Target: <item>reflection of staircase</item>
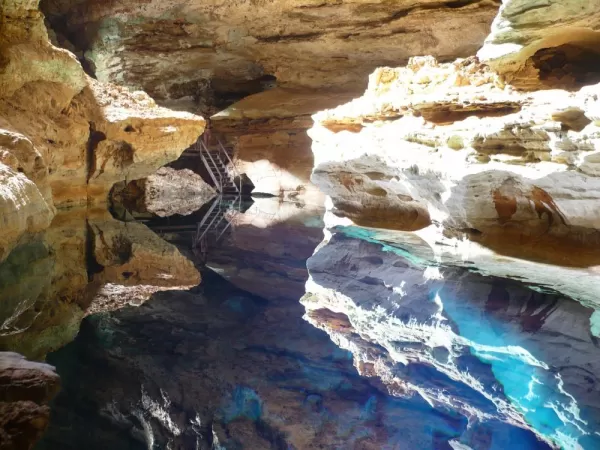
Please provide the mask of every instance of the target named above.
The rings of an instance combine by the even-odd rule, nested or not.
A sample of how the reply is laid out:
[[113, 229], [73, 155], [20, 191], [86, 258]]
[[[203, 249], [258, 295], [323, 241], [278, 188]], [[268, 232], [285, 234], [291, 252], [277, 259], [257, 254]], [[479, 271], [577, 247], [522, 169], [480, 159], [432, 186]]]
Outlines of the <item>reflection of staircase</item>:
[[231, 224], [225, 216], [228, 210], [241, 210], [241, 198], [239, 195], [232, 199], [227, 200], [220, 196], [214, 200], [206, 214], [198, 225], [193, 245], [195, 251], [200, 254], [203, 262], [205, 262], [209, 246], [215, 245], [218, 241], [224, 237], [229, 229]]
[[[217, 140], [217, 145], [216, 149], [208, 147], [201, 138], [194, 144], [194, 153], [198, 153], [213, 182], [218, 192], [224, 195], [233, 195], [238, 196], [241, 192], [241, 177], [236, 173], [235, 168], [230, 155], [231, 150], [226, 149], [222, 144], [220, 140]], [[228, 164], [233, 173], [228, 170]], [[238, 179], [236, 184], [235, 176]]]

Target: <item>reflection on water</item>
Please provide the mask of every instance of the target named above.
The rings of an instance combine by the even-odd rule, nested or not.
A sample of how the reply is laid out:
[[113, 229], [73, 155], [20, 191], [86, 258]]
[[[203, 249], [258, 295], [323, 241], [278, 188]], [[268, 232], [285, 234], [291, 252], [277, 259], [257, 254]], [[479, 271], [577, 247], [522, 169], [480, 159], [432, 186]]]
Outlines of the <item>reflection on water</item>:
[[[413, 237], [406, 246], [383, 245], [362, 229], [344, 228], [324, 240], [322, 211], [303, 205], [264, 199], [221, 212], [228, 225], [218, 242], [209, 239], [198, 252], [191, 244], [199, 235], [197, 227], [211, 206], [187, 217], [158, 218], [147, 216], [124, 222], [100, 212], [63, 212], [45, 234], [21, 246], [0, 267], [0, 346], [54, 363], [62, 379], [62, 390], [53, 403], [51, 425], [38, 448], [43, 449], [444, 449], [600, 449], [600, 348], [589, 327], [592, 310], [560, 295], [537, 292], [515, 281], [483, 276], [466, 269], [436, 264], [433, 249]], [[200, 285], [200, 260], [207, 260]]]

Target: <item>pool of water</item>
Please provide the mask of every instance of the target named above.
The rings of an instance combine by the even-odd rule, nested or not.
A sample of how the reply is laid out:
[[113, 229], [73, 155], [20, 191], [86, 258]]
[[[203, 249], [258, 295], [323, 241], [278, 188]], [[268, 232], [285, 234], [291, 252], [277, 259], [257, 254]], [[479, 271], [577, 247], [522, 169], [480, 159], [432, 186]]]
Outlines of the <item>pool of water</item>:
[[45, 359], [58, 368], [63, 388], [51, 405], [51, 423], [37, 449], [501, 449], [600, 449], [600, 346], [590, 331], [591, 309], [570, 298], [533, 288], [517, 281], [484, 276], [476, 271], [436, 263], [426, 243], [381, 242], [367, 230], [348, 227], [325, 233], [322, 209], [264, 198], [223, 212], [224, 227], [200, 241], [197, 227], [208, 208], [186, 217], [157, 218], [126, 215], [117, 219], [105, 212], [64, 212], [43, 236], [20, 247], [0, 266], [1, 327], [0, 349], [18, 351], [33, 359]]

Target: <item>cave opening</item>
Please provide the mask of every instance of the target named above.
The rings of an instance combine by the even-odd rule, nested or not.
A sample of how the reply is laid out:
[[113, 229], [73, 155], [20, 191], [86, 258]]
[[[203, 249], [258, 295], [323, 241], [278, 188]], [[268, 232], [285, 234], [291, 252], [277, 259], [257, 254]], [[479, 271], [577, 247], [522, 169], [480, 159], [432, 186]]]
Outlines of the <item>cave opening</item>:
[[600, 83], [600, 67], [597, 63], [600, 59], [600, 49], [598, 45], [574, 43], [566, 43], [558, 46], [538, 50], [531, 58], [533, 65], [539, 72], [539, 80], [545, 86], [551, 88], [560, 88], [568, 90], [577, 90], [584, 86]]

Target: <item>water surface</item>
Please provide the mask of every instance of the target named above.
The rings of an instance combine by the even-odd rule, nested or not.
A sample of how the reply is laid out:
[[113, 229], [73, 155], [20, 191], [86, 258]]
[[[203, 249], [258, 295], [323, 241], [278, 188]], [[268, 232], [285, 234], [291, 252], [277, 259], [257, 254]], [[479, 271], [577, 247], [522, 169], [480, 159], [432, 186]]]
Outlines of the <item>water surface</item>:
[[224, 213], [227, 228], [220, 238], [210, 237], [203, 252], [192, 246], [206, 208], [190, 216], [161, 219], [142, 215], [75, 212], [61, 214], [45, 235], [18, 248], [0, 268], [1, 325], [0, 346], [55, 364], [62, 379], [62, 391], [53, 402], [50, 426], [38, 449], [493, 449], [600, 448], [599, 346], [588, 327], [592, 310], [556, 293], [538, 292], [516, 281], [482, 276], [466, 269], [433, 264], [427, 243], [391, 246], [378, 241], [360, 229], [339, 229], [325, 241], [321, 209], [263, 198]]

